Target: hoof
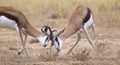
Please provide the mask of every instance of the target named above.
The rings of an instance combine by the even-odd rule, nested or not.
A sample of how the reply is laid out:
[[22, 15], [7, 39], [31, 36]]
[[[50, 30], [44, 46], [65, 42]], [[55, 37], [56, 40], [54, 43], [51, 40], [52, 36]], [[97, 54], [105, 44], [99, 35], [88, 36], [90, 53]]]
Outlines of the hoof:
[[23, 51], [23, 49], [19, 49], [17, 52], [18, 57]]

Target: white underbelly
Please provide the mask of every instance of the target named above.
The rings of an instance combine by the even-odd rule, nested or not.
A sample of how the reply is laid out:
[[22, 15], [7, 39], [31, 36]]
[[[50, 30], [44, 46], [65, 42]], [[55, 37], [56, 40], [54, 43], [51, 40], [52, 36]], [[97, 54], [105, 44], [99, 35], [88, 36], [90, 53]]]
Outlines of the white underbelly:
[[15, 21], [8, 18], [4, 16], [0, 16], [0, 27], [6, 28], [10, 29], [15, 30], [16, 21], [15, 23]]

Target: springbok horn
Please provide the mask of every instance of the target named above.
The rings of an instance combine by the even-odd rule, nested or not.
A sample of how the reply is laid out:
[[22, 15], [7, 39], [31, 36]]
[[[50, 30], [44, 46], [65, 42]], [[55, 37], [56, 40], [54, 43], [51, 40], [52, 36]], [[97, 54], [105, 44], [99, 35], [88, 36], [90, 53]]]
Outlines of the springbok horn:
[[52, 32], [50, 34], [50, 39], [53, 40], [54, 36], [54, 34], [52, 34], [58, 30], [52, 30]]
[[48, 28], [51, 34], [52, 32], [52, 31], [50, 27], [48, 26], [43, 26], [41, 29], [41, 31], [47, 35], [49, 35], [47, 32]]
[[58, 36], [62, 33], [64, 32], [65, 28], [63, 30], [59, 32], [56, 36]]

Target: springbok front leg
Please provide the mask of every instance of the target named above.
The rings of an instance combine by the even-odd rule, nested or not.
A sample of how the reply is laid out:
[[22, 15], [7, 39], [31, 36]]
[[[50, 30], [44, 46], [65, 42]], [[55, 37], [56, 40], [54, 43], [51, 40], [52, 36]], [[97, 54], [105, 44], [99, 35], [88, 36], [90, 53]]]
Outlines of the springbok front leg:
[[94, 49], [101, 58], [101, 55], [98, 51], [95, 46], [91, 40], [91, 39], [88, 32], [86, 27], [83, 28], [83, 29], [88, 41], [89, 41], [90, 44]]
[[[25, 52], [28, 57], [29, 57], [29, 56], [26, 50], [25, 46], [25, 42], [23, 40], [21, 28], [19, 28], [19, 33], [22, 45]], [[26, 40], [25, 39], [25, 41], [26, 41]], [[21, 54], [21, 53], [20, 52], [20, 54]]]
[[78, 32], [76, 37], [77, 39], [76, 43], [75, 44], [68, 52], [68, 55], [70, 53], [77, 44], [81, 38], [80, 33], [81, 32]]
[[[22, 31], [20, 27], [19, 29], [16, 23], [15, 27], [17, 32], [18, 32], [18, 37], [19, 35], [20, 42], [23, 48], [19, 50], [17, 51], [19, 52], [17, 52], [19, 56], [23, 51], [24, 49], [26, 54], [29, 58], [29, 56], [26, 50], [24, 40], [23, 42]], [[26, 38], [27, 38], [27, 37], [26, 36]]]
[[[26, 42], [28, 36], [26, 32], [24, 31], [26, 30], [22, 30], [22, 31], [24, 35], [25, 36], [23, 41], [25, 42], [23, 43], [27, 43]], [[27, 44], [23, 44], [25, 45]]]

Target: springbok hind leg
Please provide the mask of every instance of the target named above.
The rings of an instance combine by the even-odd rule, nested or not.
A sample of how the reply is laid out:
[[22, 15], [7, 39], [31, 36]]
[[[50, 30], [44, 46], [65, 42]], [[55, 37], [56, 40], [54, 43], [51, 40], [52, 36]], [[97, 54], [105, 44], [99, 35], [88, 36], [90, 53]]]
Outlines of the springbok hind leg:
[[95, 39], [97, 39], [96, 36], [96, 31], [95, 24], [94, 22], [91, 26], [91, 27], [93, 31], [93, 34], [95, 35], [93, 35]]
[[94, 34], [93, 38], [97, 41], [94, 42], [96, 43], [98, 42], [97, 38], [98, 40], [96, 32], [96, 27], [94, 22], [91, 26]]
[[101, 58], [101, 55], [98, 51], [95, 46], [91, 40], [91, 39], [87, 30], [88, 29], [84, 27], [83, 29], [88, 41], [89, 41], [90, 44], [94, 49]]
[[68, 52], [68, 55], [70, 53], [77, 44], [79, 41], [81, 37], [80, 38], [80, 33], [81, 32], [77, 33], [77, 38], [76, 36], [77, 40], [75, 44]]

